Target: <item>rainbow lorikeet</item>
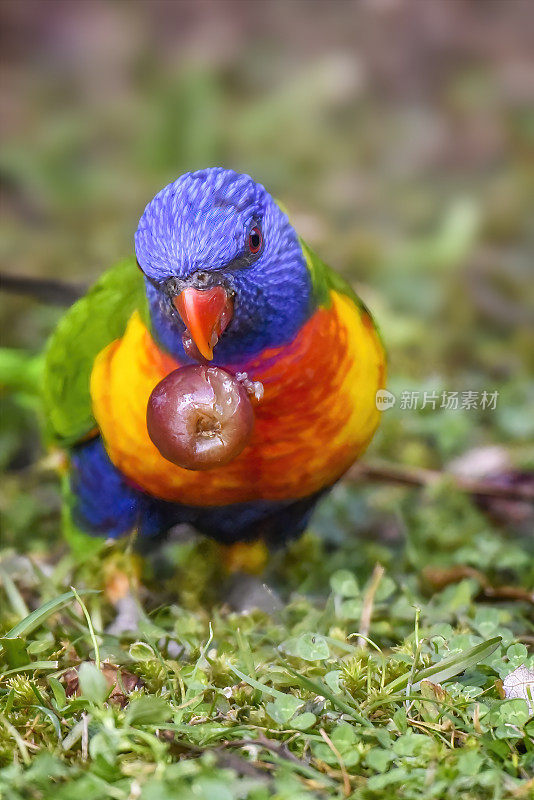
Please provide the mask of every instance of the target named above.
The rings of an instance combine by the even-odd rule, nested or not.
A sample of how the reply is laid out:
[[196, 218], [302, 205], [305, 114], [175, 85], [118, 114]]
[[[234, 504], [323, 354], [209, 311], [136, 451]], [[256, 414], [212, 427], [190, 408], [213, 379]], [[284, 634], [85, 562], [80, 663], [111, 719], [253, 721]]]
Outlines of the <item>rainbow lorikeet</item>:
[[[247, 176], [216, 167], [183, 175], [156, 195], [143, 212], [135, 237], [135, 256], [112, 267], [64, 316], [48, 344], [43, 390], [51, 434], [68, 452], [71, 515], [79, 528], [92, 533], [115, 537], [137, 529], [141, 536], [157, 536], [182, 521], [225, 544], [262, 537], [273, 545], [302, 533], [318, 499], [327, 492], [367, 447], [380, 421], [374, 397], [385, 381], [384, 349], [369, 311], [342, 278], [325, 265], [297, 235], [287, 216], [264, 188]], [[185, 469], [163, 458], [147, 433], [146, 408], [152, 390], [169, 372], [194, 362], [196, 356], [262, 386], [263, 396], [254, 404], [254, 431], [249, 445], [228, 464], [201, 471]], [[231, 303], [211, 303], [211, 297], [231, 298]]]

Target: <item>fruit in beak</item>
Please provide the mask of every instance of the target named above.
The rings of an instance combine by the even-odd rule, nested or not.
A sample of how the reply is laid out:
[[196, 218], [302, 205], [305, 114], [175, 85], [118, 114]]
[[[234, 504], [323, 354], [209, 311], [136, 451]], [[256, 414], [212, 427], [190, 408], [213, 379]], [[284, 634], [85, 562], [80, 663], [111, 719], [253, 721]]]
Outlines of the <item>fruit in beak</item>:
[[203, 364], [180, 367], [169, 374], [153, 389], [147, 405], [147, 428], [150, 439], [165, 459], [185, 469], [194, 470], [205, 470], [223, 466], [236, 458], [250, 441], [254, 426], [254, 412], [245, 387], [233, 375], [218, 367]]
[[199, 289], [192, 287], [187, 287], [177, 296], [173, 298], [173, 303], [179, 314], [200, 354], [210, 362], [213, 358], [213, 350], [223, 332], [231, 321], [233, 314], [233, 303], [226, 290], [221, 285], [205, 289]]

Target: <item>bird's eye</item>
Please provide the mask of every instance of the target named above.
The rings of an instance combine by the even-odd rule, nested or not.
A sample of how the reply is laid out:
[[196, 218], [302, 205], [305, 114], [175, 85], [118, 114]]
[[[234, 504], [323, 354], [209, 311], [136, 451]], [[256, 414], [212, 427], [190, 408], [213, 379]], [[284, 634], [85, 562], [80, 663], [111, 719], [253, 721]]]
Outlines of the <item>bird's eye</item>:
[[258, 226], [254, 226], [251, 230], [249, 234], [248, 241], [248, 245], [249, 249], [252, 254], [257, 254], [260, 250], [262, 246], [263, 241], [262, 232]]

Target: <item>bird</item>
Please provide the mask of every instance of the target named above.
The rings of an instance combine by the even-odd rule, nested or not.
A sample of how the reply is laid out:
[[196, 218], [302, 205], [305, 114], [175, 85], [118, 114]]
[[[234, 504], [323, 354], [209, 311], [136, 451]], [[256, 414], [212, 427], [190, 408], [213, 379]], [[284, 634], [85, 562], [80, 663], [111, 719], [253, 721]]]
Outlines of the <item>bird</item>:
[[[183, 522], [223, 544], [260, 541], [275, 549], [298, 537], [306, 528], [316, 506], [368, 446], [381, 420], [375, 394], [385, 386], [386, 358], [381, 336], [368, 308], [340, 275], [326, 265], [296, 232], [283, 206], [251, 177], [226, 168], [212, 167], [184, 174], [161, 190], [146, 206], [135, 233], [135, 253], [108, 269], [85, 295], [69, 308], [46, 345], [42, 390], [49, 441], [66, 453], [66, 507], [71, 523], [86, 534], [116, 538], [132, 533], [149, 542], [165, 536], [172, 527]], [[254, 428], [250, 442], [229, 464], [201, 470], [186, 469], [169, 461], [156, 448], [147, 431], [147, 406], [152, 391], [169, 373], [199, 362], [218, 367], [245, 382], [253, 394]]]

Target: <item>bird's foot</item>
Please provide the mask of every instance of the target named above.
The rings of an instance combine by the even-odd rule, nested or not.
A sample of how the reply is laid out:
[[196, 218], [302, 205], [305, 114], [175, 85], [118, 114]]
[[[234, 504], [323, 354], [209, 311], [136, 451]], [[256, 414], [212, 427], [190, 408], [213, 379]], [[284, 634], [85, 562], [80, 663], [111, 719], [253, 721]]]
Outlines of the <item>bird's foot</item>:
[[221, 559], [227, 571], [231, 573], [242, 572], [252, 575], [258, 575], [263, 571], [269, 558], [269, 551], [264, 541], [260, 539], [253, 542], [240, 542], [230, 545], [220, 545], [221, 553]]

